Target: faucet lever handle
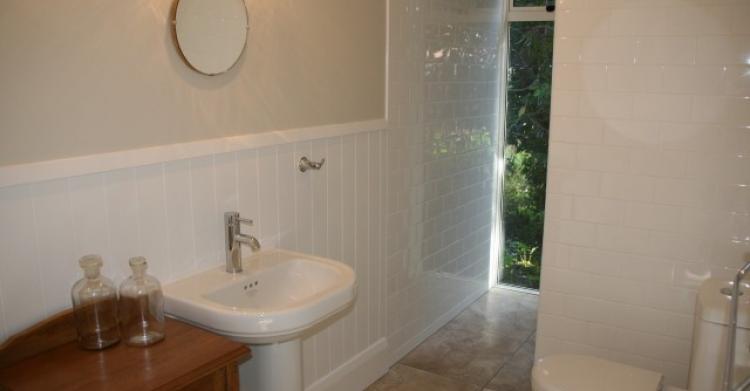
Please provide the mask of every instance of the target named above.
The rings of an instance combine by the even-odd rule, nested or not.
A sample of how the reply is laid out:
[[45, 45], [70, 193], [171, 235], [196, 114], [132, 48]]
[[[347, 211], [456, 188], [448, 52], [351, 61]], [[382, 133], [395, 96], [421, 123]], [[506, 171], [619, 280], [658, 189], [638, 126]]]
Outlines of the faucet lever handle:
[[245, 223], [251, 226], [255, 225], [254, 224], [253, 220], [251, 219], [244, 218], [238, 217], [237, 220], [241, 223]]
[[239, 212], [234, 211], [224, 212], [224, 222], [226, 226], [230, 226], [239, 225], [239, 223], [245, 223], [251, 226], [254, 224], [253, 219], [240, 218]]

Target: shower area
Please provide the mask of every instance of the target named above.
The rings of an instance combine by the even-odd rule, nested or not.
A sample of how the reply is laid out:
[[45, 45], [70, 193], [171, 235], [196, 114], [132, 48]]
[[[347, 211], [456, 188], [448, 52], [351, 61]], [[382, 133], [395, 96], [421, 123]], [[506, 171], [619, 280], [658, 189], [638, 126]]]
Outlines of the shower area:
[[392, 2], [391, 17], [389, 111], [391, 120], [402, 133], [389, 135], [403, 143], [392, 156], [392, 166], [400, 181], [404, 206], [398, 216], [410, 230], [404, 237], [403, 261], [397, 267], [406, 269], [410, 277], [443, 281], [442, 277], [449, 276], [475, 281], [483, 286], [499, 284], [537, 290], [540, 278], [547, 166], [554, 17], [539, 0], [424, 0], [413, 2]]

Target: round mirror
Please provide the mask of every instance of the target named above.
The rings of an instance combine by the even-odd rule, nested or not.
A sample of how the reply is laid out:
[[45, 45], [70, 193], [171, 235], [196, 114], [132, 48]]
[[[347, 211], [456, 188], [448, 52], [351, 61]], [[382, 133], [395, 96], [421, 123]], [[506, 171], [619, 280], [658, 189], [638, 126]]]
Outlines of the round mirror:
[[243, 0], [179, 0], [176, 10], [175, 21], [175, 30], [178, 46], [188, 64], [197, 71], [207, 75], [216, 75], [226, 72], [237, 62], [245, 47], [248, 23], [246, 8]]

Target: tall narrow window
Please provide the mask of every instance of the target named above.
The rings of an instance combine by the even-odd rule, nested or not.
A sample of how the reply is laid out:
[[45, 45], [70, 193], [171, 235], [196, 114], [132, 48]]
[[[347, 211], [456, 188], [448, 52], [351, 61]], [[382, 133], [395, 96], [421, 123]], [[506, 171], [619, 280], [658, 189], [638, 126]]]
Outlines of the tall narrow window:
[[[550, 111], [550, 94], [552, 67], [553, 20], [518, 20], [530, 15], [546, 15], [538, 12], [520, 11], [525, 16], [509, 19], [508, 47], [506, 131], [504, 150], [505, 164], [503, 183], [502, 221], [504, 236], [504, 248], [501, 261], [500, 283], [535, 289], [539, 288], [543, 234]], [[535, 0], [514, 0], [511, 8], [543, 5], [545, 1]]]

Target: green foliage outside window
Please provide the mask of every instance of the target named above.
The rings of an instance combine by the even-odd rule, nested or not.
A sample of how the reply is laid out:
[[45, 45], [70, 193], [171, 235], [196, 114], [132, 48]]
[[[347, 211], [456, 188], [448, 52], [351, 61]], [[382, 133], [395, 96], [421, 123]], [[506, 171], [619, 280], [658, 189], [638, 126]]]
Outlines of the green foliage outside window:
[[[541, 263], [547, 164], [550, 109], [550, 91], [552, 66], [553, 22], [512, 22], [510, 26], [506, 137], [504, 150], [505, 168], [503, 187], [503, 219], [505, 238], [501, 282], [538, 290]], [[524, 3], [534, 4], [540, 2], [531, 0], [515, 0], [515, 4]]]

